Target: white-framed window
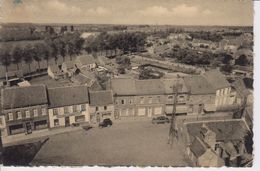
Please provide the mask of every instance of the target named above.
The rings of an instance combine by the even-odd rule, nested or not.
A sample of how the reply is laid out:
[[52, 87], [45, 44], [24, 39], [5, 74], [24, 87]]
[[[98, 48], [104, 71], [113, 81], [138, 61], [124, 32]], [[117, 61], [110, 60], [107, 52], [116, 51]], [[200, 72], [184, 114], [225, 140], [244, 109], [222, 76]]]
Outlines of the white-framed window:
[[33, 110], [34, 117], [37, 117], [38, 115], [38, 110], [36, 109]]
[[22, 115], [20, 111], [19, 111], [15, 114], [17, 114], [17, 119], [22, 119]]
[[59, 119], [54, 119], [54, 126], [59, 126]]
[[81, 105], [77, 105], [77, 110], [79, 113], [82, 109], [81, 110]]
[[13, 120], [13, 113], [8, 113], [8, 120], [11, 121]]
[[144, 102], [144, 97], [140, 97], [140, 103], [143, 104]]
[[58, 115], [59, 111], [58, 113], [58, 108], [54, 108], [53, 111], [53, 115]]
[[151, 104], [152, 102], [152, 97], [149, 97], [148, 99], [148, 103]]
[[161, 101], [161, 100], [160, 96], [157, 96], [157, 103], [160, 103]]
[[26, 110], [25, 112], [25, 116], [26, 118], [30, 118], [30, 111]]
[[121, 104], [125, 104], [125, 100], [123, 98], [121, 101]]
[[69, 107], [67, 106], [64, 107], [64, 112], [65, 114], [69, 113]]
[[42, 108], [41, 111], [42, 109], [42, 113], [43, 117], [45, 115], [47, 115], [47, 113], [46, 108]]
[[81, 105], [81, 110], [84, 111], [86, 111], [86, 105], [84, 104]]

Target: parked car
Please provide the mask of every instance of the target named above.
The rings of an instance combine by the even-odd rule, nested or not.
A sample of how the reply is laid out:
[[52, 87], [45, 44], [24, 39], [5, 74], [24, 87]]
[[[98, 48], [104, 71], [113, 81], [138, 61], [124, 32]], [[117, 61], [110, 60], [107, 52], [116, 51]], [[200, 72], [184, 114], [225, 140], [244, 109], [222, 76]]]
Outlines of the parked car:
[[105, 127], [112, 126], [113, 123], [112, 122], [108, 117], [107, 119], [105, 119], [101, 122], [99, 124], [100, 129], [101, 128]]
[[161, 124], [168, 123], [171, 121], [165, 116], [159, 116], [152, 119], [152, 121], [153, 124], [160, 124], [163, 123]]

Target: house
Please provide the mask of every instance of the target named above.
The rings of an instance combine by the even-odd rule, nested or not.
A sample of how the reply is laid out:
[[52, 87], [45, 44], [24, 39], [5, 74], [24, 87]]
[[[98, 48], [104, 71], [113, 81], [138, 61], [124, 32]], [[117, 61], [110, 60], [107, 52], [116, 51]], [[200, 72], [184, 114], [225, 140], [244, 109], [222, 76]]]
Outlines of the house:
[[49, 66], [48, 67], [47, 72], [48, 74], [51, 78], [56, 80], [63, 77], [64, 74], [63, 73], [61, 69], [58, 65], [51, 65]]
[[191, 76], [188, 76], [183, 78], [184, 80], [184, 82], [189, 92], [189, 97], [187, 101], [187, 114], [189, 115], [193, 114], [198, 115], [196, 114], [201, 114], [209, 112], [213, 112], [216, 110], [215, 105], [215, 98], [216, 96], [214, 88], [210, 85], [204, 77], [200, 75], [195, 75]]
[[135, 80], [131, 78], [117, 78], [111, 80], [111, 88], [114, 94], [115, 108], [115, 117], [129, 117], [127, 116], [136, 117], [147, 117], [145, 116], [151, 117], [155, 115], [164, 115], [164, 85], [160, 79], [142, 80]]
[[[165, 107], [165, 111], [166, 115], [171, 115], [173, 111], [173, 107], [174, 101], [175, 92], [177, 89], [178, 93], [176, 108], [176, 114], [187, 114], [187, 103], [189, 96], [189, 92], [184, 82], [183, 78], [169, 78], [167, 79], [162, 79], [163, 85], [164, 83], [165, 95], [165, 102], [166, 106]], [[176, 86], [176, 89], [174, 89], [174, 86]]]
[[92, 70], [96, 68], [97, 68], [97, 63], [95, 58], [91, 55], [85, 55], [83, 56], [78, 56], [75, 61], [75, 64], [77, 68], [81, 70], [82, 69], [84, 68], [88, 70]]
[[111, 90], [102, 90], [100, 91], [89, 91], [90, 105], [90, 121], [93, 123], [98, 123], [104, 119], [109, 118], [113, 120], [114, 118], [114, 107], [113, 94]]
[[4, 118], [2, 116], [2, 125], [4, 124], [6, 129], [2, 130], [2, 136], [9, 136], [17, 134], [29, 134], [33, 132], [36, 132], [43, 129], [48, 129], [49, 121], [47, 107], [48, 103], [46, 89], [44, 85], [34, 85], [27, 87], [18, 87], [8, 88], [2, 89], [1, 94], [1, 102], [2, 114]]
[[164, 91], [164, 87], [163, 82], [159, 79], [149, 79], [147, 80], [135, 80], [136, 94], [136, 102], [135, 100], [136, 108], [136, 115], [139, 116], [146, 116], [150, 117], [158, 115], [164, 115], [165, 105]]
[[187, 153], [191, 160], [198, 166], [214, 166], [218, 167], [223, 166], [239, 166], [241, 161], [240, 158], [248, 154], [245, 144], [246, 142], [244, 138], [249, 130], [245, 123], [245, 121], [241, 119], [234, 120], [230, 120], [202, 121], [199, 122], [185, 123], [186, 128], [188, 136], [187, 137]]
[[209, 83], [214, 89], [216, 93], [216, 94], [215, 104], [216, 108], [219, 108], [227, 106], [232, 105], [230, 102], [230, 98], [229, 100], [231, 93], [231, 86], [224, 75], [218, 70], [212, 70], [205, 72], [203, 75]]
[[111, 79], [110, 84], [111, 89], [113, 92], [115, 109], [114, 113], [115, 117], [115, 119], [119, 119], [121, 117], [131, 116], [135, 116], [135, 93], [136, 95], [135, 81], [134, 79], [122, 78], [113, 78], [115, 79]]
[[66, 127], [70, 126], [74, 124], [82, 124], [90, 121], [89, 110], [89, 105], [88, 90], [87, 86], [71, 86], [67, 87], [63, 87], [49, 88], [47, 89], [49, 102], [48, 107], [49, 114], [50, 128], [59, 127]]
[[65, 61], [67, 62], [63, 62], [61, 68], [61, 69], [64, 74], [66, 74], [67, 77], [71, 77], [75, 73], [77, 68], [75, 66], [75, 62], [73, 61]]

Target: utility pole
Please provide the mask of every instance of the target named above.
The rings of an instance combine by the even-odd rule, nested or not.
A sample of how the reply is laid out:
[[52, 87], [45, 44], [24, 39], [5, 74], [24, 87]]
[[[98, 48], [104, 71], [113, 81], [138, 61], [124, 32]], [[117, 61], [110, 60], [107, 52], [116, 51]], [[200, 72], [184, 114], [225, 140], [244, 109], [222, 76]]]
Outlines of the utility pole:
[[173, 86], [173, 92], [174, 98], [173, 105], [173, 109], [171, 117], [170, 125], [169, 134], [168, 140], [168, 144], [172, 145], [170, 146], [172, 147], [174, 139], [178, 140], [178, 133], [176, 127], [176, 109], [178, 94], [178, 84], [177, 84]]

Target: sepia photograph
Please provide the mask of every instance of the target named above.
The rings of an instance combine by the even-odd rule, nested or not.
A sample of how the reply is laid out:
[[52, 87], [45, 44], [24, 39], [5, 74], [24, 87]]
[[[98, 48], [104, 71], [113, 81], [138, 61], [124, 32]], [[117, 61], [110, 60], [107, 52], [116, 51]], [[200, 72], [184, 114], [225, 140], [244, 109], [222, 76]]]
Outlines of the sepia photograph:
[[254, 2], [249, 0], [74, 0], [1, 0], [0, 4], [0, 163], [4, 166], [24, 166], [28, 167], [47, 166], [97, 166], [114, 167], [118, 166], [149, 167], [190, 167], [194, 168], [209, 167], [252, 167], [254, 159], [253, 122], [254, 90]]

